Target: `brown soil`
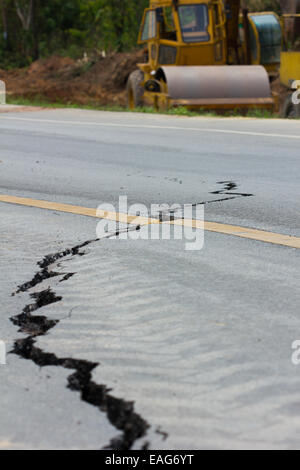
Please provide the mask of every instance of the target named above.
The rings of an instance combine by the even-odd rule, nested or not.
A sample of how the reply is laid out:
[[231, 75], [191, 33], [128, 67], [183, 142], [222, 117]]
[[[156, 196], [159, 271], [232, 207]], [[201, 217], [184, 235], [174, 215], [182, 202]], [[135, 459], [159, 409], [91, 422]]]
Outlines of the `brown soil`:
[[0, 69], [0, 79], [6, 81], [7, 93], [18, 97], [46, 99], [52, 102], [74, 103], [83, 104], [95, 103], [99, 105], [125, 105], [125, 89], [128, 76], [136, 67], [137, 63], [143, 61], [144, 52], [140, 50], [133, 53], [116, 53], [104, 58], [100, 58], [76, 61], [71, 58], [56, 56], [34, 62], [27, 68], [6, 71]]
[[281, 115], [283, 107], [284, 104], [290, 92], [289, 91], [284, 85], [282, 85], [279, 78], [277, 78], [277, 79], [273, 81], [271, 86], [272, 88], [273, 93], [275, 93], [278, 95], [279, 113]]

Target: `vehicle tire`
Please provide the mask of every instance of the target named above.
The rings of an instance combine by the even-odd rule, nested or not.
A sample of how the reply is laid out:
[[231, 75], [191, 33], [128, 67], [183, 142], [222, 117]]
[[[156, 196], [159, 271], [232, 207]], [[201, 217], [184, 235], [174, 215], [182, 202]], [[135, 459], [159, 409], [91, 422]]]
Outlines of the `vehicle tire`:
[[284, 118], [291, 119], [300, 118], [300, 105], [295, 105], [292, 101], [292, 94], [290, 94], [287, 98], [284, 104], [282, 112], [282, 117]]
[[144, 89], [141, 84], [144, 79], [144, 73], [140, 70], [136, 70], [131, 73], [128, 79], [126, 88], [127, 92], [127, 108], [132, 109], [143, 106], [143, 101]]

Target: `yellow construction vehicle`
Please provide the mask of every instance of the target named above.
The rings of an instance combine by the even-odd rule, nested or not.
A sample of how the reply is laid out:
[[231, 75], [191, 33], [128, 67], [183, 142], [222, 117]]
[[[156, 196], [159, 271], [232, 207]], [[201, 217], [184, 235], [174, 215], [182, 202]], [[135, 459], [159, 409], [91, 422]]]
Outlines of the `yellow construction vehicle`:
[[276, 102], [271, 92], [270, 79], [278, 73], [282, 40], [282, 29], [280, 20], [274, 12], [250, 13], [246, 10], [241, 13], [241, 0], [150, 0], [149, 8], [145, 10], [140, 30], [139, 39], [140, 44], [146, 43], [148, 59], [145, 63], [138, 64], [138, 69], [129, 76], [127, 87], [127, 101], [130, 108], [146, 105], [150, 105], [162, 110], [168, 109], [173, 106], [185, 106], [192, 109], [204, 108], [209, 109], [262, 108], [274, 109]]
[[300, 52], [282, 52], [281, 57], [280, 80], [281, 82], [289, 91], [281, 112], [281, 116], [285, 118], [300, 118]]

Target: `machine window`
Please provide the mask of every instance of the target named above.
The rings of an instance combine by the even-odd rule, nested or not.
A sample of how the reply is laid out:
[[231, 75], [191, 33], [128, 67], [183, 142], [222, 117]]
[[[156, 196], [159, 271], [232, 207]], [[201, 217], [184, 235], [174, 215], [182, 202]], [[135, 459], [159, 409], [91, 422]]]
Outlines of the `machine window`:
[[[274, 14], [264, 14], [260, 15], [250, 15], [254, 23], [259, 35], [259, 41], [261, 49], [261, 64], [265, 65], [275, 63], [280, 63], [280, 55], [281, 51], [282, 35], [281, 26], [277, 18]], [[257, 51], [255, 55], [255, 50], [257, 49], [256, 42], [256, 38], [253, 31], [251, 26], [251, 41], [252, 53], [256, 59], [257, 57]]]
[[174, 21], [173, 17], [172, 8], [170, 7], [164, 7], [163, 12], [164, 12], [165, 26], [166, 31], [174, 31], [175, 29]]
[[179, 11], [179, 15], [183, 40], [183, 41], [187, 43], [198, 42], [204, 42], [209, 41], [210, 37], [208, 30], [209, 18], [208, 13], [208, 9], [207, 5], [203, 4], [198, 4], [196, 5], [190, 5], [180, 6], [178, 10]]
[[161, 45], [159, 51], [159, 64], [164, 65], [171, 65], [175, 63], [176, 62], [177, 50], [176, 48], [171, 46]]
[[162, 9], [163, 15], [163, 19], [161, 29], [161, 38], [173, 41], [177, 41], [177, 35], [175, 26], [174, 21], [172, 9], [171, 7], [163, 7]]
[[156, 14], [155, 10], [151, 10], [146, 13], [146, 14], [142, 32], [141, 39], [142, 41], [146, 41], [155, 37], [156, 37], [157, 28], [156, 25]]

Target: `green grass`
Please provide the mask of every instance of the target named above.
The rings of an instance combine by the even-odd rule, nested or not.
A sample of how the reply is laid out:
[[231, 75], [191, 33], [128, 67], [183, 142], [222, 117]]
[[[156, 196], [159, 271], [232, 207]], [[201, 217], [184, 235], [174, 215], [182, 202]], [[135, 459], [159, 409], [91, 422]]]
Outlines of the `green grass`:
[[278, 118], [278, 115], [267, 110], [257, 109], [252, 109], [245, 113], [243, 113], [238, 110], [227, 111], [219, 113], [205, 110], [191, 111], [184, 107], [178, 107], [165, 111], [157, 111], [151, 107], [143, 107], [132, 110], [122, 106], [114, 105], [101, 106], [94, 102], [91, 102], [87, 104], [81, 104], [70, 102], [51, 102], [42, 97], [27, 98], [15, 96], [7, 97], [7, 104], [12, 104], [26, 106], [34, 106], [48, 108], [73, 108], [104, 111], [119, 112], [132, 112], [136, 113], [159, 114], [193, 117], [201, 116], [210, 117], [242, 117], [266, 119]]
[[96, 104], [94, 101], [87, 104], [82, 104], [71, 102], [58, 102], [60, 101], [52, 102], [47, 100], [42, 97], [27, 98], [15, 96], [11, 96], [7, 98], [7, 104], [10, 104], [26, 106], [33, 106], [49, 108], [73, 108], [95, 110], [118, 112], [132, 112], [136, 113], [159, 114], [163, 114], [185, 116], [195, 117], [201, 115], [216, 117], [217, 114], [210, 112], [200, 110], [199, 112], [190, 111], [184, 107], [173, 108], [167, 111], [157, 111], [151, 107], [142, 107], [131, 110], [126, 107], [118, 105], [107, 105], [105, 106]]

